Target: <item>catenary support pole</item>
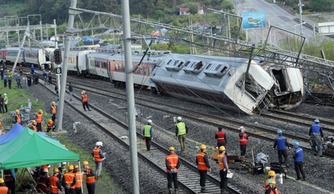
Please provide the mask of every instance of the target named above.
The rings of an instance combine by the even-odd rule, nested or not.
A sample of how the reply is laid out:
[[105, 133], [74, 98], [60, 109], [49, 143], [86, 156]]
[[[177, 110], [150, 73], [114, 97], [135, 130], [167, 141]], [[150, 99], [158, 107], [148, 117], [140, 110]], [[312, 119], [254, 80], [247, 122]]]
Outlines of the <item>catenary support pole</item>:
[[134, 93], [133, 78], [132, 64], [131, 47], [131, 36], [130, 21], [129, 4], [129, 0], [123, 0], [121, 6], [122, 4], [122, 12], [123, 38], [123, 42], [125, 50], [125, 61], [126, 83], [126, 90], [127, 98], [128, 106], [127, 104], [128, 116], [129, 137], [130, 145], [131, 167], [131, 176], [132, 194], [139, 194], [139, 178], [138, 167], [137, 144], [136, 130], [135, 111]]
[[18, 53], [15, 60], [11, 73], [12, 73], [13, 76], [14, 74], [14, 72], [18, 62], [19, 56], [20, 58], [21, 51], [23, 47], [27, 36], [29, 36], [29, 25], [28, 25], [25, 32], [21, 43], [19, 48]]
[[[70, 42], [72, 34], [71, 32], [73, 28], [74, 22], [74, 18], [75, 16], [73, 12], [69, 11], [69, 15], [68, 26], [66, 30], [65, 44], [64, 47], [65, 47], [63, 64], [62, 68], [61, 85], [59, 89], [60, 93], [59, 106], [58, 105], [59, 110], [57, 112], [57, 116], [58, 120], [57, 125], [57, 132], [61, 131], [63, 130], [62, 125], [63, 119], [64, 105], [65, 93], [66, 87], [67, 73], [68, 57], [70, 49]], [[70, 7], [75, 9], [77, 5], [77, 0], [71, 0], [71, 4]]]

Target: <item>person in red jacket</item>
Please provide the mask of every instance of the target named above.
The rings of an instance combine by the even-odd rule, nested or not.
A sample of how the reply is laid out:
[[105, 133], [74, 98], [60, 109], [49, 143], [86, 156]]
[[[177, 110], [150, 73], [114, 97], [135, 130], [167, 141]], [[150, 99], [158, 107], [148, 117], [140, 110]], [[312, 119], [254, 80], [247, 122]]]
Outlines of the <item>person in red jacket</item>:
[[81, 93], [82, 103], [84, 109], [86, 112], [86, 106], [88, 110], [91, 111], [89, 107], [88, 101], [88, 97], [86, 91], [83, 90]]
[[20, 114], [20, 110], [17, 109], [15, 112], [15, 123], [17, 123], [22, 124], [21, 115]]
[[83, 164], [83, 166], [85, 170], [84, 170], [86, 177], [86, 184], [88, 192], [88, 194], [95, 194], [95, 173], [93, 169], [89, 167], [89, 165], [88, 161], [84, 161]]
[[196, 159], [196, 164], [198, 165], [198, 169], [200, 176], [200, 180], [201, 192], [206, 192], [205, 184], [206, 184], [207, 171], [210, 171], [211, 173], [211, 167], [209, 163], [208, 157], [206, 151], [206, 146], [203, 144], [201, 144], [199, 148], [200, 148], [200, 152], [197, 154]]
[[47, 123], [47, 128], [48, 126], [47, 131], [47, 132], [52, 131], [50, 130], [54, 131], [54, 123], [52, 119], [49, 119]]
[[53, 101], [51, 105], [51, 109], [50, 107], [51, 110], [50, 111], [52, 115], [52, 120], [54, 124], [55, 122], [57, 111], [57, 109], [56, 102]]
[[248, 141], [248, 136], [245, 131], [246, 129], [242, 126], [240, 127], [239, 128], [240, 132], [239, 135], [239, 139], [240, 147], [241, 155], [243, 158], [246, 154], [246, 149]]
[[222, 145], [223, 146], [225, 147], [227, 143], [226, 135], [225, 132], [222, 131], [222, 127], [218, 127], [218, 130], [215, 135], [215, 139], [217, 139], [217, 146], [219, 149]]
[[58, 168], [54, 168], [53, 175], [49, 177], [50, 189], [50, 193], [53, 194], [59, 194], [59, 191], [62, 191], [61, 182], [59, 178], [59, 170]]
[[37, 123], [37, 132], [42, 132], [42, 125], [43, 115], [43, 111], [40, 109], [36, 115], [36, 119], [35, 119]]

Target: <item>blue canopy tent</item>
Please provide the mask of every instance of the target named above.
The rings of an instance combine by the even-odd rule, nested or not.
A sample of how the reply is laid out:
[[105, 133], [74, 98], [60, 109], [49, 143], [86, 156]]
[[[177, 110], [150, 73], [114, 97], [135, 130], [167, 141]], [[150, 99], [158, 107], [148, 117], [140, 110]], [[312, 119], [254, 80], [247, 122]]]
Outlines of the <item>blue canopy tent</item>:
[[12, 140], [20, 134], [24, 129], [24, 127], [18, 123], [16, 123], [10, 131], [5, 134], [0, 136], [0, 145], [3, 144], [4, 144]]

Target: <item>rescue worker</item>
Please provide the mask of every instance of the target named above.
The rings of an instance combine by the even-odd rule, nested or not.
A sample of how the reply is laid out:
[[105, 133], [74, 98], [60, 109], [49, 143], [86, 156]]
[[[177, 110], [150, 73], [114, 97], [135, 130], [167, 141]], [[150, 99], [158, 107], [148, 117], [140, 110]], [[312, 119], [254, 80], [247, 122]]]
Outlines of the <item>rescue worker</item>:
[[225, 132], [222, 131], [222, 127], [218, 127], [218, 130], [215, 135], [215, 139], [217, 140], [217, 147], [220, 148], [222, 146], [226, 146], [227, 142], [226, 136]]
[[2, 178], [0, 178], [0, 194], [7, 194], [8, 192], [8, 188], [4, 182], [4, 179]]
[[7, 70], [7, 76], [8, 84], [8, 88], [11, 89], [12, 78], [13, 74], [12, 73], [10, 70]]
[[17, 123], [21, 124], [22, 123], [20, 113], [21, 112], [17, 109], [16, 108], [15, 115], [15, 123]]
[[151, 144], [151, 140], [153, 136], [153, 132], [152, 121], [150, 118], [148, 121], [147, 119], [147, 124], [145, 125], [143, 130], [143, 134], [145, 138], [145, 142], [147, 150], [148, 151], [150, 151]]
[[30, 129], [36, 132], [37, 132], [37, 125], [36, 127], [37, 124], [35, 120], [32, 120], [31, 124], [29, 126]]
[[72, 101], [73, 95], [73, 88], [71, 84], [71, 82], [69, 82], [68, 91], [69, 89], [70, 100], [68, 101]]
[[300, 174], [303, 176], [303, 179], [301, 180], [305, 181], [306, 179], [306, 177], [303, 168], [304, 157], [303, 156], [303, 149], [299, 147], [299, 143], [298, 141], [294, 141], [293, 144], [294, 150], [294, 154], [293, 158], [294, 160], [295, 170], [297, 175], [297, 179], [295, 180], [299, 180], [301, 179]]
[[[285, 164], [288, 168], [288, 158], [287, 149], [290, 149], [288, 142], [286, 137], [282, 136], [282, 131], [283, 130], [279, 129], [277, 131], [278, 136], [275, 140], [273, 148], [275, 149], [277, 146], [278, 157], [280, 165]], [[284, 156], [284, 160], [283, 162], [283, 158]]]
[[14, 169], [6, 169], [8, 170], [4, 170], [4, 179], [5, 183], [8, 188], [10, 194], [15, 194], [15, 184], [16, 180], [15, 171]]
[[88, 97], [86, 93], [87, 92], [83, 90], [81, 93], [82, 103], [84, 109], [86, 112], [86, 106], [88, 110], [91, 111], [89, 107], [88, 101]]
[[54, 168], [53, 173], [53, 175], [49, 177], [50, 189], [50, 193], [53, 194], [59, 194], [59, 191], [62, 191], [61, 183], [59, 177], [59, 170], [58, 168]]
[[96, 142], [96, 145], [94, 149], [93, 150], [92, 155], [94, 158], [94, 159], [96, 166], [96, 178], [100, 177], [101, 176], [102, 166], [102, 162], [104, 161], [106, 153], [103, 153], [101, 147], [102, 149], [103, 143], [101, 141], [97, 141], [99, 142]]
[[51, 105], [51, 111], [50, 111], [52, 115], [52, 120], [54, 124], [55, 122], [57, 110], [56, 102], [53, 101]]
[[323, 145], [322, 147], [323, 135], [322, 128], [320, 126], [319, 121], [320, 123], [319, 119], [315, 119], [313, 124], [312, 125], [309, 130], [309, 134], [311, 142], [311, 146], [315, 156], [317, 155], [321, 157], [323, 157], [322, 153]]
[[47, 123], [47, 128], [48, 126], [47, 131], [47, 132], [52, 131], [50, 130], [54, 131], [54, 121], [53, 123], [52, 119], [49, 119]]
[[8, 112], [8, 106], [7, 108], [8, 104], [8, 97], [6, 93], [4, 93], [4, 108], [5, 112]]
[[165, 160], [166, 168], [167, 178], [168, 182], [168, 186], [169, 194], [173, 193], [172, 192], [172, 183], [174, 183], [175, 194], [176, 193], [178, 193], [178, 181], [177, 176], [178, 170], [180, 166], [180, 162], [178, 157], [175, 153], [175, 148], [171, 146], [169, 149], [170, 153], [166, 156], [166, 162]]
[[88, 194], [95, 194], [95, 173], [92, 168], [89, 167], [89, 165], [88, 161], [84, 161], [83, 164], [84, 170], [86, 177], [86, 184], [88, 192]]
[[279, 192], [276, 186], [276, 182], [275, 179], [268, 179], [268, 190], [265, 191], [265, 194], [279, 194]]
[[188, 133], [188, 129], [184, 122], [183, 123], [182, 117], [178, 116], [177, 118], [176, 131], [176, 135], [180, 144], [181, 151], [184, 152], [185, 150], [185, 134]]
[[44, 168], [43, 170], [42, 168], [42, 172], [41, 175], [38, 180], [36, 187], [37, 191], [41, 191], [45, 193], [48, 193], [50, 188], [50, 186], [48, 174], [48, 169]]
[[73, 174], [74, 167], [73, 165], [69, 165], [68, 168], [68, 172], [67, 172], [63, 175], [62, 184], [64, 188], [65, 192], [65, 194], [75, 194], [75, 189], [71, 189], [71, 187], [73, 187], [76, 183], [76, 177], [74, 173]]
[[59, 178], [61, 181], [63, 176], [67, 171], [66, 166], [66, 162], [62, 162], [60, 167], [58, 167], [59, 171], [58, 179]]
[[208, 157], [206, 151], [206, 146], [203, 144], [201, 144], [200, 147], [200, 152], [197, 154], [196, 159], [196, 164], [198, 165], [198, 169], [200, 176], [200, 180], [201, 192], [206, 192], [205, 184], [206, 184], [207, 173], [208, 169], [211, 173], [211, 167], [209, 163]]
[[0, 93], [0, 113], [4, 113], [5, 112], [4, 109], [4, 99]]
[[239, 138], [240, 148], [241, 156], [244, 157], [246, 153], [246, 149], [248, 141], [248, 136], [245, 131], [246, 129], [242, 126], [240, 127], [239, 128], [240, 132], [239, 134]]
[[81, 194], [82, 192], [82, 187], [83, 175], [78, 169], [78, 165], [75, 165], [74, 168], [73, 173], [75, 174], [76, 180], [76, 184], [71, 188], [74, 188], [76, 194]]
[[42, 132], [42, 125], [43, 115], [43, 111], [40, 109], [36, 115], [37, 130], [38, 132]]
[[274, 179], [275, 180], [276, 179], [276, 175], [275, 171], [271, 170], [269, 171], [268, 172], [268, 179], [266, 179], [265, 184], [265, 191], [269, 190], [270, 189], [269, 186], [269, 181], [270, 179]]
[[220, 169], [220, 176], [221, 180], [220, 184], [221, 194], [225, 193], [226, 189], [227, 191], [227, 187], [228, 181], [227, 174], [229, 171], [229, 169], [227, 161], [227, 156], [225, 154], [226, 150], [224, 146], [220, 146], [219, 149], [219, 153], [217, 157], [218, 158], [218, 162]]

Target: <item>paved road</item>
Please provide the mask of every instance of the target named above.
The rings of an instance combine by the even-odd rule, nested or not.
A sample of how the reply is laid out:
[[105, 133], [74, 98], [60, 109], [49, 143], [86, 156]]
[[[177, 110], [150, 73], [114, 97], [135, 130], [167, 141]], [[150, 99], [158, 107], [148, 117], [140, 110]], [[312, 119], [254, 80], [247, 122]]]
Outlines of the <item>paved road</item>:
[[[280, 7], [276, 4], [270, 3], [264, 0], [232, 0], [239, 16], [242, 11], [264, 11], [266, 18], [267, 22], [267, 26], [269, 25], [278, 27], [297, 34], [300, 34], [300, 30], [299, 15], [293, 15]], [[269, 28], [268, 27], [266, 29], [253, 29], [249, 30], [251, 41], [255, 43], [259, 41], [264, 39], [267, 34]], [[308, 39], [314, 36], [313, 30], [309, 29], [302, 25], [302, 34]], [[270, 34], [270, 40], [272, 41], [277, 40], [284, 36], [284, 33], [280, 33], [280, 32], [276, 30]], [[296, 21], [294, 20], [299, 19]]]

